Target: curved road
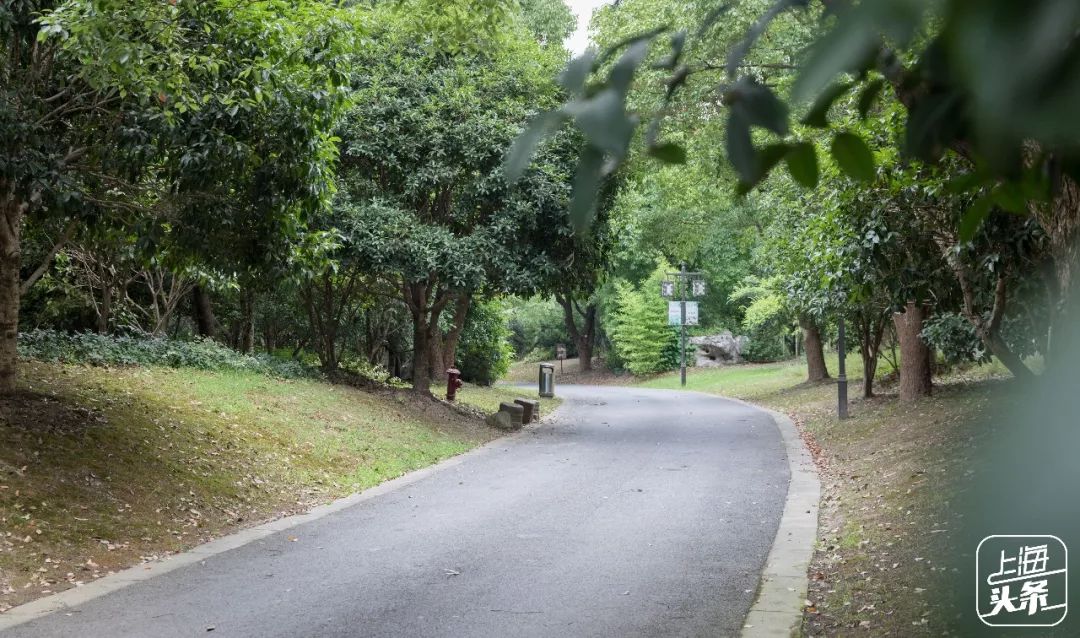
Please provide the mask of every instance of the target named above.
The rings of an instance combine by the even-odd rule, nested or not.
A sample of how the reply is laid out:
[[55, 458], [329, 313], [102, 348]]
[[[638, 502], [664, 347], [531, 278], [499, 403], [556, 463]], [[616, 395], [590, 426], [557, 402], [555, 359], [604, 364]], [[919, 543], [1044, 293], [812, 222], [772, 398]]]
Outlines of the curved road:
[[5, 636], [197, 636], [250, 636], [497, 637], [540, 636], [737, 636], [749, 608], [784, 505], [790, 474], [780, 434], [768, 414], [740, 404], [701, 394], [627, 388], [561, 386], [558, 392], [568, 400], [552, 420], [496, 443], [414, 483], [315, 520], [100, 597], [66, 613], [57, 613], [11, 629]]

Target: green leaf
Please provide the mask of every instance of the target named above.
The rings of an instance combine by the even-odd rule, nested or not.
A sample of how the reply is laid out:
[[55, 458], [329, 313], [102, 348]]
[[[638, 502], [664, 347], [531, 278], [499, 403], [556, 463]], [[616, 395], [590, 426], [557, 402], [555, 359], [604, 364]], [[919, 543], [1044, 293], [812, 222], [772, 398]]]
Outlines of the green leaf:
[[879, 78], [868, 83], [859, 95], [858, 104], [858, 110], [861, 119], [865, 119], [876, 101], [884, 85], [884, 80]]
[[739, 111], [749, 124], [763, 127], [781, 135], [785, 135], [789, 132], [788, 113], [788, 107], [768, 88], [749, 78], [743, 78], [728, 92], [732, 103], [732, 109]]
[[801, 142], [792, 146], [785, 158], [789, 173], [796, 182], [807, 188], [813, 188], [817, 186], [819, 178], [819, 172], [816, 151], [813, 145], [808, 142]]
[[669, 30], [670, 27], [663, 25], [648, 31], [635, 34], [618, 42], [607, 49], [597, 58], [596, 66], [602, 66], [612, 56], [624, 47], [632, 45], [641, 42], [650, 42], [657, 36]]
[[873, 155], [861, 137], [851, 133], [841, 132], [834, 137], [831, 146], [831, 154], [845, 173], [856, 180], [863, 181], [872, 181], [875, 176], [875, 168]]
[[740, 181], [737, 190], [738, 194], [742, 195], [747, 193], [768, 176], [774, 167], [788, 154], [791, 149], [790, 145], [785, 143], [769, 144], [757, 152], [757, 166], [753, 181]]
[[604, 157], [602, 152], [592, 147], [587, 147], [583, 152], [577, 168], [573, 187], [569, 213], [571, 224], [578, 233], [590, 227], [595, 214], [597, 198], [603, 173]]
[[767, 176], [771, 171], [792, 149], [791, 144], [781, 143], [767, 145], [760, 149], [758, 159], [758, 173], [759, 181]]
[[685, 164], [687, 159], [687, 154], [685, 148], [675, 143], [662, 143], [651, 147], [647, 150], [649, 155], [665, 163], [672, 164]]
[[981, 224], [991, 212], [992, 197], [985, 195], [980, 197], [966, 210], [961, 219], [958, 230], [959, 238], [960, 242], [967, 242], [971, 241]]
[[752, 141], [749, 123], [741, 112], [733, 109], [729, 115], [726, 130], [726, 150], [729, 161], [736, 170], [741, 181], [751, 185], [756, 183], [757, 163], [757, 157]]
[[811, 108], [801, 121], [805, 125], [820, 128], [828, 128], [827, 113], [837, 99], [848, 92], [853, 85], [849, 82], [843, 82], [834, 84], [821, 94], [815, 101]]
[[585, 85], [588, 75], [593, 71], [596, 54], [593, 49], [588, 49], [580, 56], [573, 59], [569, 62], [559, 78], [559, 84], [569, 92], [574, 98], [581, 98], [585, 92]]
[[839, 73], [856, 70], [859, 65], [865, 64], [879, 43], [876, 29], [867, 11], [856, 10], [841, 16], [833, 30], [819, 39], [811, 51], [807, 62], [803, 67], [794, 85], [792, 92], [794, 101], [801, 102], [817, 95], [834, 80]]
[[1028, 202], [1029, 198], [1025, 188], [1022, 185], [1011, 182], [1003, 182], [994, 188], [991, 194], [992, 200], [994, 204], [1008, 212], [1016, 214], [1028, 214]]
[[624, 99], [628, 92], [635, 73], [647, 54], [651, 39], [642, 39], [629, 44], [627, 50], [613, 67], [609, 75], [609, 85], [615, 89]]
[[620, 158], [624, 156], [636, 123], [627, 117], [624, 107], [623, 97], [616, 89], [608, 88], [585, 100], [578, 100], [567, 105], [562, 111], [574, 117], [575, 122], [592, 146]]
[[517, 180], [524, 173], [541, 141], [563, 123], [565, 116], [558, 112], [550, 111], [539, 115], [532, 120], [524, 132], [522, 132], [514, 142], [504, 161], [503, 170], [507, 180], [512, 182]]

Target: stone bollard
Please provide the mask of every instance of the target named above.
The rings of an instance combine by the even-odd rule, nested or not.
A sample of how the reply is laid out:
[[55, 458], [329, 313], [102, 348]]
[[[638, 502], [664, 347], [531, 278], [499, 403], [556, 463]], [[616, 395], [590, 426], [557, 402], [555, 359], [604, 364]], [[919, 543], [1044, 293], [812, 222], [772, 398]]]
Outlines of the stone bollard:
[[516, 403], [502, 402], [500, 405], [500, 412], [504, 412], [509, 413], [515, 429], [521, 428], [524, 423], [523, 419], [524, 413], [524, 408]]
[[514, 403], [508, 403], [504, 402], [500, 404], [500, 410], [487, 418], [487, 423], [494, 427], [507, 430], [513, 430], [520, 429], [523, 425], [522, 419], [523, 415], [523, 407]]
[[538, 422], [540, 418], [540, 403], [538, 400], [534, 400], [522, 398], [516, 398], [515, 403], [523, 407], [523, 423], [527, 423]]

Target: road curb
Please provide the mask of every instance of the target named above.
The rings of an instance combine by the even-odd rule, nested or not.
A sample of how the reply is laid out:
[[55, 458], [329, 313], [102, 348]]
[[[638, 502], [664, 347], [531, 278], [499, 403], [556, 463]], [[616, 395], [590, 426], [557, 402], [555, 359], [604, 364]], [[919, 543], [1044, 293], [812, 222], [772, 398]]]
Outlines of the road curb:
[[398, 490], [444, 470], [459, 465], [468, 459], [504, 445], [530, 432], [532, 428], [504, 435], [476, 448], [323, 505], [318, 506], [305, 513], [280, 518], [221, 537], [160, 560], [134, 566], [83, 585], [25, 603], [0, 614], [0, 632], [57, 612], [62, 612], [126, 587], [204, 560], [208, 558], [243, 546], [266, 537], [327, 516], [376, 497]]
[[797, 634], [802, 618], [802, 611], [808, 588], [807, 574], [817, 535], [820, 492], [820, 483], [812, 457], [793, 422], [784, 414], [758, 406], [753, 406], [770, 414], [782, 436], [785, 445], [791, 476], [785, 505], [774, 542], [767, 558], [757, 596], [746, 618], [741, 634], [742, 638], [763, 638], [767, 637], [788, 638]]

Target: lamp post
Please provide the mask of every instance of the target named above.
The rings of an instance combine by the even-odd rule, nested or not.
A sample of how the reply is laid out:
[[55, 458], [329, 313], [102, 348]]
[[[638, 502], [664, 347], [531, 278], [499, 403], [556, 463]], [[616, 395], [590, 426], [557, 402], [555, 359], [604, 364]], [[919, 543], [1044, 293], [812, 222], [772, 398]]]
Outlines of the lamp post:
[[845, 363], [846, 354], [845, 347], [845, 320], [841, 314], [838, 321], [838, 347], [839, 367], [837, 384], [838, 392], [838, 418], [842, 420], [848, 418], [848, 392]]
[[677, 292], [674, 282], [666, 281], [661, 283], [662, 297], [674, 297], [678, 291], [679, 303], [680, 349], [680, 373], [681, 385], [685, 388], [687, 373], [686, 347], [687, 337], [687, 308], [688, 296], [700, 297], [705, 295], [705, 281], [696, 278], [702, 277], [702, 273], [688, 271], [684, 261], [680, 266], [680, 271], [675, 273], [668, 273], [668, 277], [677, 277], [679, 281]]

